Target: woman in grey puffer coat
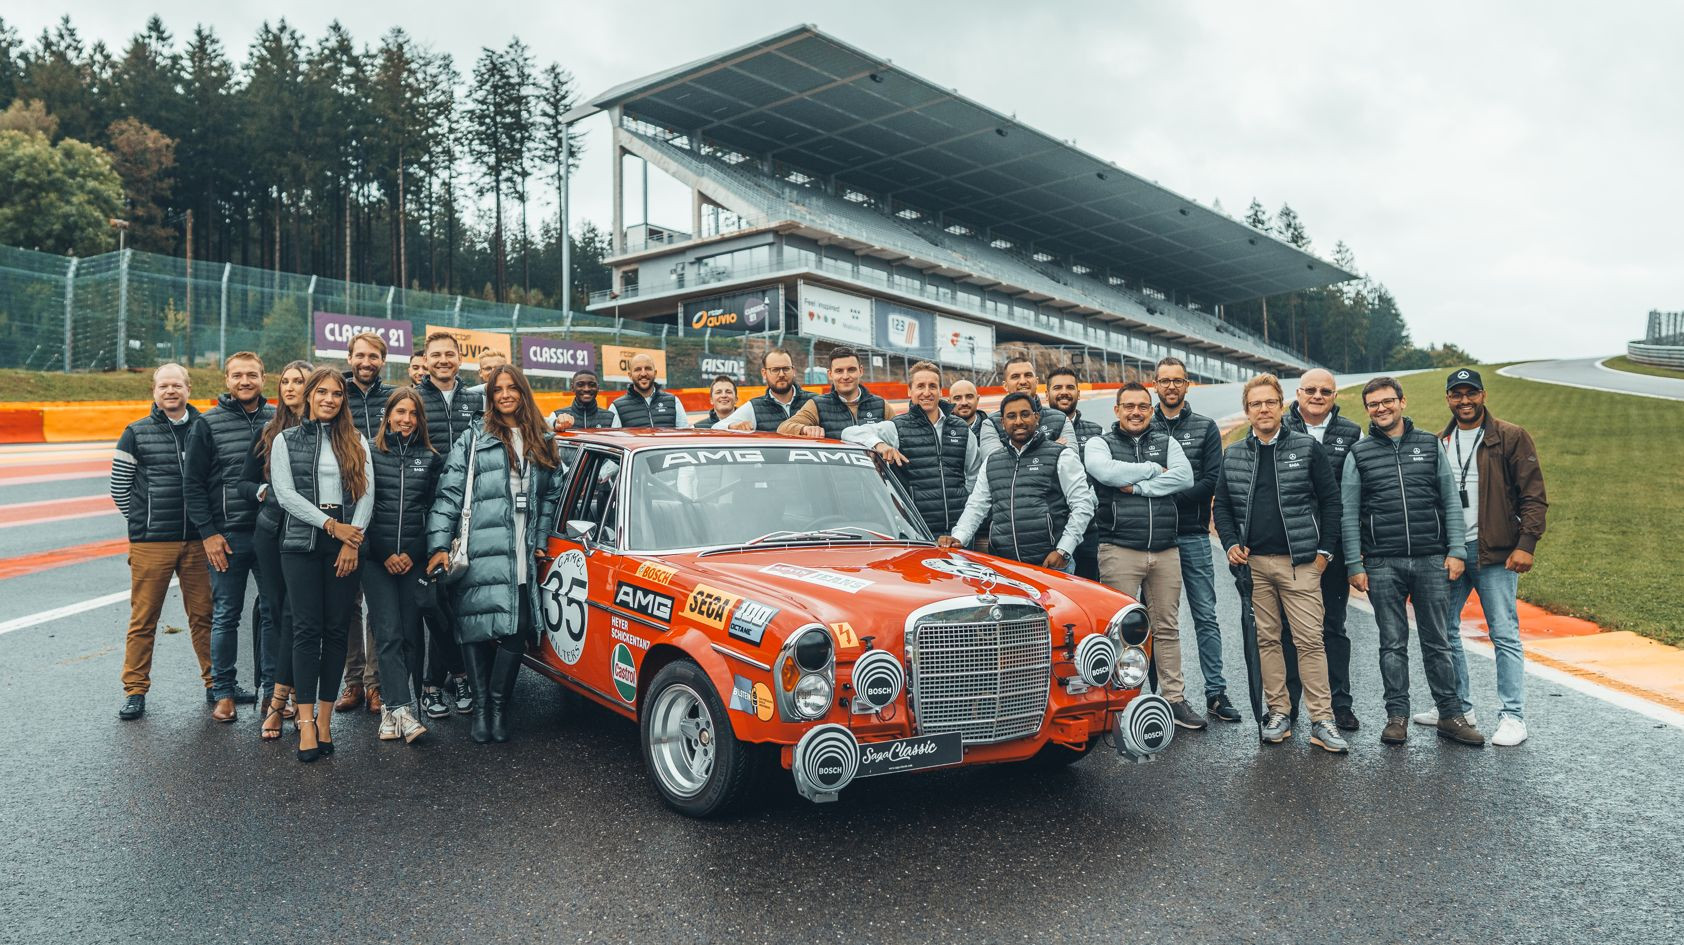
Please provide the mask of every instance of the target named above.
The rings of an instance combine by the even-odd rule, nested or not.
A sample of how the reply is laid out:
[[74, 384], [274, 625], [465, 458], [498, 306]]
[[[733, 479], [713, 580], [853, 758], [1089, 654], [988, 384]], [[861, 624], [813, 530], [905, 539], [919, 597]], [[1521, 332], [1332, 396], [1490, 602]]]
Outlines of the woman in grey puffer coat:
[[471, 458], [475, 465], [467, 573], [449, 587], [458, 637], [477, 696], [472, 733], [474, 740], [506, 742], [509, 705], [524, 650], [533, 643], [533, 616], [538, 610], [537, 590], [542, 574], [537, 556], [543, 553], [558, 509], [564, 477], [553, 434], [545, 423], [522, 371], [510, 364], [494, 367], [486, 383], [485, 417], [452, 444], [428, 519], [429, 574], [446, 567], [450, 543], [457, 534]]

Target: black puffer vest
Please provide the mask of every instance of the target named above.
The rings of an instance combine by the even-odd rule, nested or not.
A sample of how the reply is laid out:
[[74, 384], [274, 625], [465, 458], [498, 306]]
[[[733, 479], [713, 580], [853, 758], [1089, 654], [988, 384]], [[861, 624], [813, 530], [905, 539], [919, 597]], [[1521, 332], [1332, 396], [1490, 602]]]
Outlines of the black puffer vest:
[[723, 418], [714, 411], [710, 409], [706, 417], [694, 424], [697, 429], [713, 429]]
[[1040, 566], [1049, 553], [1055, 549], [1069, 516], [1069, 507], [1058, 476], [1057, 465], [1060, 454], [1067, 448], [1038, 431], [1019, 454], [1008, 442], [989, 456], [985, 465], [993, 506], [989, 532], [989, 553]]
[[[462, 433], [483, 419], [485, 402], [482, 393], [470, 390], [458, 377], [451, 399], [448, 403], [429, 375], [414, 386], [424, 405], [429, 441], [442, 452], [448, 452], [449, 448]], [[378, 433], [378, 425], [373, 433], [364, 433], [372, 444]]]
[[238, 485], [245, 458], [263, 428], [273, 417], [276, 408], [265, 400], [256, 412], [248, 413], [232, 394], [224, 393], [219, 397], [217, 405], [204, 414], [202, 420], [209, 434], [215, 452], [209, 472], [208, 491], [212, 521], [219, 533], [252, 531], [256, 525], [257, 505], [240, 493]]
[[[1177, 440], [1190, 465], [1195, 483], [1199, 481], [1202, 471], [1221, 461], [1221, 443], [1220, 430], [1212, 419], [1196, 413], [1184, 402], [1181, 412], [1175, 419], [1164, 417], [1160, 405], [1154, 408], [1153, 427], [1164, 431]], [[1212, 495], [1208, 494], [1196, 497], [1184, 491], [1173, 496], [1178, 514], [1178, 528], [1181, 534], [1206, 534], [1209, 529], [1212, 501]], [[1217, 436], [1211, 437], [1208, 431], [1215, 431]], [[1210, 444], [1214, 444], [1214, 448], [1206, 448]]]
[[885, 418], [886, 402], [862, 386], [859, 390], [858, 397], [852, 407], [833, 391], [816, 397], [820, 424], [824, 430], [824, 435], [829, 438], [840, 438], [842, 431], [850, 426], [879, 422]]
[[[1056, 440], [1064, 435], [1067, 417], [1062, 412], [1049, 406], [1044, 406], [1038, 395], [1031, 395], [1031, 405], [1040, 413], [1040, 424], [1037, 432], [1045, 435], [1048, 440]], [[998, 411], [988, 417], [993, 424], [1002, 444], [1008, 443], [1010, 439], [1004, 428]]]
[[386, 401], [396, 388], [377, 377], [373, 386], [365, 393], [354, 380], [354, 371], [345, 371], [344, 375], [346, 399], [345, 407], [350, 413], [355, 427], [372, 444], [377, 438], [384, 419]]
[[599, 429], [610, 427], [611, 411], [594, 402], [589, 409], [585, 408], [576, 401], [563, 409], [575, 419], [572, 429], [577, 430]]
[[815, 395], [796, 385], [792, 390], [792, 398], [787, 407], [773, 399], [770, 391], [750, 400], [755, 418], [756, 432], [776, 432], [777, 428], [802, 408], [807, 401], [815, 399]]
[[[1177, 544], [1178, 516], [1173, 496], [1150, 497], [1138, 494], [1121, 492], [1118, 488], [1101, 484], [1096, 481], [1092, 484], [1100, 498], [1095, 517], [1102, 542], [1142, 551], [1162, 551]], [[1102, 438], [1114, 459], [1122, 462], [1137, 463], [1149, 462], [1159, 467], [1167, 467], [1171, 435], [1153, 426], [1138, 437], [1129, 435], [1116, 423]]]
[[1371, 425], [1368, 434], [1351, 450], [1361, 485], [1360, 526], [1363, 556], [1391, 557], [1444, 556], [1449, 548], [1439, 503], [1438, 481], [1440, 448], [1438, 439], [1405, 419], [1403, 434], [1395, 441]]
[[[1354, 422], [1341, 416], [1338, 406], [1333, 406], [1323, 436], [1322, 445], [1330, 463], [1336, 483], [1342, 482], [1345, 460], [1362, 435], [1361, 428]], [[1299, 410], [1298, 404], [1294, 402], [1284, 420], [1284, 424], [1288, 429], [1308, 435], [1307, 425]]]
[[[286, 440], [294, 490], [314, 504], [319, 504], [317, 497], [316, 471], [321, 451], [332, 451], [331, 440], [320, 422], [307, 421], [280, 433]], [[280, 535], [281, 552], [286, 553], [307, 553], [316, 550], [318, 539], [327, 540], [325, 532], [308, 522], [297, 519], [282, 509], [283, 520]], [[346, 515], [355, 501], [346, 496]]]
[[191, 427], [202, 416], [195, 407], [188, 403], [186, 422], [174, 425], [162, 410], [154, 405], [149, 415], [127, 425], [133, 435], [136, 467], [129, 508], [128, 535], [131, 542], [183, 541], [193, 537], [187, 517], [184, 489], [186, 438]]
[[[1283, 426], [1274, 444], [1277, 493], [1291, 559], [1294, 564], [1307, 563], [1317, 555], [1323, 528], [1338, 529], [1338, 523], [1322, 523], [1311, 473], [1311, 465], [1315, 442], [1309, 435], [1288, 430]], [[1224, 455], [1223, 474], [1226, 478], [1241, 542], [1247, 537], [1252, 514], [1251, 497], [1259, 448], [1258, 442], [1254, 434], [1228, 448]]]
[[651, 387], [651, 395], [647, 399], [633, 390], [628, 390], [612, 403], [623, 428], [677, 428], [677, 412], [683, 409], [676, 396], [663, 389], [658, 383]]
[[432, 505], [437, 476], [443, 465], [444, 456], [420, 444], [418, 436], [403, 437], [393, 431], [387, 431], [384, 450], [374, 447], [371, 457], [374, 475], [374, 506], [362, 553], [371, 559], [362, 566], [382, 566], [387, 557], [405, 552], [418, 565], [424, 564], [427, 548], [426, 519]]
[[965, 463], [970, 434], [965, 423], [950, 414], [942, 413], [939, 426], [933, 426], [922, 409], [915, 406], [893, 419], [899, 442], [899, 450], [910, 460], [905, 465], [892, 467], [893, 473], [910, 494], [917, 510], [932, 533], [937, 536], [950, 534], [961, 516], [968, 497], [965, 480]]

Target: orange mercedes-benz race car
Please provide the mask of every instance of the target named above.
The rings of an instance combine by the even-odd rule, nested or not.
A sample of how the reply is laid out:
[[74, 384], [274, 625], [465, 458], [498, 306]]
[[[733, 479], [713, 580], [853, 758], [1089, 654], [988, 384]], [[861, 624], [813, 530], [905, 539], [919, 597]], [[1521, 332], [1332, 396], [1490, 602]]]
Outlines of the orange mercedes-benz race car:
[[543, 642], [529, 662], [570, 689], [639, 722], [648, 775], [665, 803], [684, 814], [707, 817], [740, 801], [761, 767], [777, 763], [792, 771], [797, 790], [811, 801], [832, 801], [853, 779], [946, 766], [1036, 759], [1053, 763], [1076, 761], [1107, 737], [1127, 759], [1149, 759], [1169, 746], [1174, 730], [1167, 703], [1140, 690], [1148, 665], [1146, 612], [1139, 603], [1098, 583], [984, 554], [938, 550], [907, 495], [875, 453], [832, 441], [688, 430], [630, 433], [611, 430], [562, 435], [570, 475], [548, 547], [552, 557], [541, 585]]

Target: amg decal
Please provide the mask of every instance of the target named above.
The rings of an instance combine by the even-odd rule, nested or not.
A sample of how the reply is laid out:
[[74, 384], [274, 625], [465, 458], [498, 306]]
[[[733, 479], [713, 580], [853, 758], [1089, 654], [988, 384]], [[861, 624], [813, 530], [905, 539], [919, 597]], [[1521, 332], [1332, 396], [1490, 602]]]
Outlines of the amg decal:
[[672, 612], [673, 598], [668, 595], [622, 581], [618, 583], [615, 596], [616, 605], [654, 620], [664, 623], [670, 621]]

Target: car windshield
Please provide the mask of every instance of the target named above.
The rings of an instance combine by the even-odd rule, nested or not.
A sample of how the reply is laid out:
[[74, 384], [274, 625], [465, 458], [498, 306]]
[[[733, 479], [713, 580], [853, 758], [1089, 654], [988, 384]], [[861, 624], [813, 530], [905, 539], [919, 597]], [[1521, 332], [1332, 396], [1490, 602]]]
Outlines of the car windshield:
[[928, 531], [874, 458], [864, 450], [815, 447], [747, 446], [638, 451], [633, 462], [628, 543], [630, 550], [657, 551], [725, 545], [862, 540], [931, 541]]

